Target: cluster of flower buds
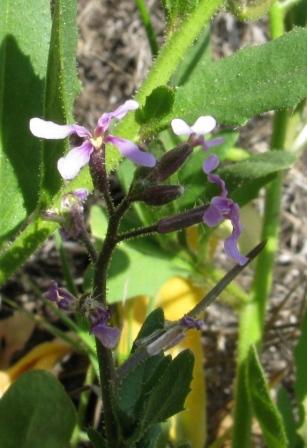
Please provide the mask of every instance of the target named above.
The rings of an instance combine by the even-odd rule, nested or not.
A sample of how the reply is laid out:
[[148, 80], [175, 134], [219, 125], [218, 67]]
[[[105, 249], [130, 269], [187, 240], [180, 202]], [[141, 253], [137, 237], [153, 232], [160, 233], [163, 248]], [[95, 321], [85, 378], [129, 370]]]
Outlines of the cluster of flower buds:
[[73, 238], [77, 238], [85, 232], [86, 232], [86, 226], [84, 220], [84, 204], [88, 197], [89, 193], [86, 189], [78, 189], [65, 194], [61, 201], [60, 209], [50, 209], [43, 212], [42, 217], [46, 220], [57, 222], [61, 225], [62, 235], [66, 238], [70, 237]]
[[80, 301], [78, 299], [65, 289], [58, 287], [58, 283], [53, 280], [44, 296], [55, 304], [62, 310], [69, 313], [81, 312], [86, 317], [87, 317], [90, 323], [90, 332], [100, 341], [102, 345], [112, 350], [117, 345], [120, 335], [120, 330], [116, 327], [111, 326], [109, 323], [111, 316], [110, 310], [106, 309], [103, 305], [90, 297], [85, 298], [84, 300]]

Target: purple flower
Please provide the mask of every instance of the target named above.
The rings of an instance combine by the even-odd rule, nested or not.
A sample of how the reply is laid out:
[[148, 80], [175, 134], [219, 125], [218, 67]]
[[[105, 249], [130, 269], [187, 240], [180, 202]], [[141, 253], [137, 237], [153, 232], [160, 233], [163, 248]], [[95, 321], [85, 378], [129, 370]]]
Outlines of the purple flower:
[[207, 174], [209, 182], [214, 183], [220, 188], [221, 192], [220, 196], [213, 197], [209, 206], [206, 210], [203, 216], [204, 222], [210, 227], [214, 227], [226, 219], [230, 220], [233, 228], [232, 233], [224, 242], [224, 248], [227, 255], [235, 260], [238, 264], [243, 265], [248, 261], [248, 258], [240, 254], [238, 247], [238, 242], [242, 229], [240, 222], [240, 215], [239, 217], [240, 210], [238, 205], [232, 199], [228, 198], [228, 192], [226, 188], [225, 183], [218, 175], [210, 173], [216, 169], [219, 164], [219, 160], [216, 155], [211, 155], [205, 162], [203, 166], [203, 170]]
[[59, 288], [57, 283], [56, 281], [52, 281], [47, 291], [44, 295], [47, 299], [53, 302], [61, 309], [65, 311], [67, 311], [71, 310], [76, 300], [74, 296], [66, 290], [62, 288]]
[[96, 308], [90, 312], [91, 327], [91, 331], [94, 335], [101, 343], [101, 344], [107, 348], [112, 349], [117, 345], [120, 335], [120, 330], [116, 327], [111, 327], [108, 323], [110, 316], [110, 312], [104, 308], [101, 305]]
[[172, 120], [171, 125], [173, 131], [176, 135], [180, 136], [184, 135], [189, 137], [189, 143], [195, 146], [201, 145], [205, 151], [212, 147], [223, 143], [224, 139], [220, 138], [215, 139], [207, 142], [205, 140], [204, 135], [210, 133], [216, 126], [216, 120], [211, 116], [200, 116], [192, 126], [189, 126], [184, 120], [177, 118]]
[[193, 329], [202, 330], [204, 325], [203, 321], [186, 315], [186, 316], [180, 319], [179, 324], [188, 329]]
[[76, 124], [68, 125], [60, 125], [50, 121], [46, 121], [39, 118], [32, 118], [30, 121], [30, 129], [33, 135], [40, 138], [49, 139], [63, 139], [72, 135], [76, 135], [84, 140], [81, 145], [70, 150], [66, 156], [59, 159], [57, 166], [62, 177], [67, 180], [73, 179], [79, 172], [81, 168], [87, 164], [93, 151], [100, 149], [103, 144], [110, 143], [117, 147], [123, 156], [142, 166], [153, 167], [156, 163], [155, 157], [151, 154], [143, 151], [135, 144], [128, 140], [109, 134], [108, 130], [113, 119], [120, 120], [130, 111], [136, 110], [139, 106], [137, 102], [133, 100], [128, 100], [114, 111], [109, 113], [104, 113], [99, 119], [96, 127], [93, 133], [84, 127]]

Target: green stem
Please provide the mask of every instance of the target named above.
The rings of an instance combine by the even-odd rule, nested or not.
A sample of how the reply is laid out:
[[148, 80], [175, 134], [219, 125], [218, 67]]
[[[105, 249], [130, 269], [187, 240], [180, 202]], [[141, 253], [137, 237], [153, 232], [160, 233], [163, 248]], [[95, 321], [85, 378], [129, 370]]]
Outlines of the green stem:
[[[171, 77], [189, 49], [200, 33], [220, 6], [224, 3], [224, 0], [200, 0], [198, 7], [194, 10], [177, 30], [169, 38], [161, 49], [157, 58], [141, 88], [136, 96], [136, 100], [143, 105], [148, 95], [157, 87], [168, 83]], [[136, 141], [139, 128], [139, 124], [135, 120], [133, 114], [129, 114], [118, 126], [116, 130], [118, 134]]]
[[[262, 341], [267, 303], [271, 290], [275, 257], [278, 246], [279, 222], [283, 177], [281, 172], [266, 188], [265, 207], [262, 231], [262, 239], [267, 241], [266, 246], [257, 261], [252, 289], [249, 303], [244, 307], [240, 316], [236, 386], [233, 437], [232, 444], [233, 448], [245, 448], [250, 446], [250, 438], [252, 418], [252, 411], [250, 407], [246, 379], [246, 364], [247, 356], [252, 345]], [[284, 150], [288, 116], [288, 111], [276, 111], [274, 117], [271, 144], [271, 150]], [[279, 37], [284, 33], [284, 12], [277, 1], [270, 10], [270, 27], [272, 39]]]
[[136, 5], [139, 11], [140, 17], [141, 19], [146, 32], [149, 43], [153, 57], [155, 57], [158, 53], [159, 48], [158, 45], [155, 32], [153, 27], [148, 9], [146, 5], [145, 0], [135, 0]]

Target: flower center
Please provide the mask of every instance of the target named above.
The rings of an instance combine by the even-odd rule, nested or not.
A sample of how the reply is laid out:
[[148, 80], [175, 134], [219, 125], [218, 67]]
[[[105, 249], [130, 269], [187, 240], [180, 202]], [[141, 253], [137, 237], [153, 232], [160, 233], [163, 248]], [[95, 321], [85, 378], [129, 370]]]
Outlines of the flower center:
[[94, 137], [90, 138], [90, 142], [93, 146], [96, 149], [100, 149], [103, 143], [103, 137], [101, 136], [96, 136], [98, 137]]

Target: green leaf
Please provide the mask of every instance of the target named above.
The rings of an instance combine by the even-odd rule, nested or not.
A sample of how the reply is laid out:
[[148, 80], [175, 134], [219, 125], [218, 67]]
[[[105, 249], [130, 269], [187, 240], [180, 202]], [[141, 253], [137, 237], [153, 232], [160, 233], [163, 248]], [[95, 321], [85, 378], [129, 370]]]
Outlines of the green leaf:
[[160, 120], [165, 116], [170, 113], [174, 102], [174, 96], [175, 98], [174, 90], [169, 87], [165, 86], [159, 86], [153, 90], [151, 94], [146, 98], [145, 104], [142, 108], [137, 110], [135, 114], [137, 122], [142, 125], [145, 125], [150, 128], [150, 126], [154, 124], [155, 121]]
[[24, 221], [34, 210], [38, 203], [41, 178], [41, 172], [42, 154], [39, 139], [34, 140], [29, 131], [29, 119], [34, 116], [41, 116], [43, 112], [44, 80], [46, 73], [51, 26], [50, 7], [49, 2], [42, 0], [28, 0], [25, 5], [24, 0], [0, 0], [0, 147], [0, 175], [2, 187], [0, 193], [0, 245], [7, 240], [12, 239]]
[[218, 174], [222, 177], [225, 182], [232, 198], [241, 205], [245, 204], [256, 197], [260, 189], [266, 184], [273, 179], [274, 175], [281, 171], [291, 167], [295, 159], [294, 155], [284, 151], [271, 151], [263, 154], [257, 154], [245, 160], [225, 166], [218, 170]]
[[241, 125], [254, 116], [268, 111], [292, 107], [307, 96], [307, 79], [306, 75], [307, 57], [307, 29], [297, 28], [278, 39], [260, 46], [244, 49], [231, 56], [209, 65], [200, 63], [187, 83], [177, 89], [172, 113], [164, 123], [166, 125], [172, 118], [179, 117], [192, 123], [201, 115], [213, 115], [219, 123], [235, 125]]
[[159, 446], [158, 443], [162, 430], [160, 425], [153, 425], [147, 432], [141, 440], [136, 444], [136, 448], [156, 448]]
[[278, 391], [277, 398], [277, 405], [280, 413], [283, 419], [283, 421], [289, 443], [289, 447], [294, 447], [298, 448], [300, 443], [298, 435], [296, 433], [296, 423], [293, 412], [293, 404], [287, 391], [284, 387], [280, 387]]
[[256, 349], [252, 347], [249, 353], [246, 372], [248, 389], [250, 399], [254, 413], [260, 425], [267, 448], [288, 448], [288, 443], [285, 430], [281, 416], [271, 398], [264, 374]]
[[[184, 268], [180, 264], [180, 260], [161, 249], [154, 239], [149, 237], [141, 240], [134, 240], [122, 243], [114, 252], [109, 270], [108, 291], [108, 303], [114, 303], [123, 300], [123, 296], [130, 297], [143, 294], [153, 296], [156, 292], [165, 281]], [[105, 234], [106, 226], [106, 218], [103, 210], [97, 206], [92, 207], [90, 222], [93, 235], [97, 238], [103, 239]], [[85, 287], [90, 284], [89, 273], [85, 283]]]
[[[192, 374], [194, 362], [193, 354], [189, 350], [185, 350], [178, 355], [166, 368], [162, 376], [158, 379], [149, 396], [142, 414], [140, 424], [143, 430], [153, 424], [161, 422], [176, 414], [184, 409], [184, 402], [190, 390], [190, 384], [192, 380]], [[161, 401], [161, 397], [163, 397], [163, 401]]]
[[301, 329], [301, 334], [298, 342], [294, 352], [295, 365], [296, 369], [296, 378], [294, 387], [296, 396], [299, 406], [299, 424], [298, 422], [299, 429], [299, 433], [305, 442], [307, 443], [307, 381], [306, 370], [307, 348], [307, 313], [306, 311], [303, 321]]
[[[30, 222], [20, 234], [16, 238], [14, 241], [1, 250], [0, 257], [0, 285], [4, 284], [10, 276], [20, 268], [26, 261], [29, 256], [55, 231], [58, 225], [52, 222], [48, 222], [39, 217], [34, 215]], [[80, 187], [91, 189], [92, 188], [91, 181], [89, 177], [88, 171], [84, 171], [78, 178], [71, 182], [65, 191], [71, 191]], [[52, 206], [56, 208], [59, 207], [62, 195], [65, 192], [59, 192], [55, 197]]]
[[143, 338], [150, 336], [154, 331], [159, 330], [164, 328], [165, 321], [164, 317], [164, 313], [162, 308], [157, 308], [148, 315], [141, 328], [134, 342], [134, 346], [133, 350], [136, 348], [135, 343]]
[[189, 14], [198, 6], [199, 0], [162, 0], [164, 7], [166, 11], [168, 21], [168, 25], [172, 28], [176, 28], [187, 16]]
[[93, 445], [94, 448], [107, 448], [106, 442], [105, 441], [102, 436], [99, 432], [91, 428], [87, 430], [87, 433], [90, 440]]
[[[271, 151], [263, 154], [258, 154], [241, 161], [222, 166], [217, 172], [225, 182], [231, 198], [237, 202], [240, 206], [244, 205], [257, 196], [260, 189], [274, 178], [277, 173], [290, 167], [293, 163], [295, 159], [294, 155], [283, 151]], [[182, 185], [186, 187], [185, 194], [177, 201], [176, 205], [180, 210], [189, 207], [209, 201], [217, 192], [216, 187], [208, 182], [201, 168], [205, 158], [202, 150], [195, 152], [189, 164], [185, 165], [182, 171], [179, 175], [179, 180]], [[223, 159], [227, 156], [227, 150], [222, 147], [214, 152]]]
[[0, 442], [1, 448], [43, 448], [65, 448], [69, 445], [69, 441], [76, 422], [76, 415], [74, 407], [70, 399], [62, 386], [51, 374], [40, 371], [34, 371], [22, 375], [20, 379], [9, 388], [0, 401]]
[[[76, 54], [77, 40], [76, 17], [77, 8], [76, 4], [76, 0], [55, 0], [53, 11], [53, 18], [50, 47], [46, 85], [45, 108], [45, 118], [61, 124], [70, 123], [74, 123], [73, 114], [73, 104], [76, 96], [79, 92], [80, 86], [77, 76], [76, 67]], [[64, 153], [68, 148], [68, 144], [67, 140], [43, 140], [44, 152], [44, 177], [43, 181], [44, 199], [50, 200], [59, 190], [62, 184], [60, 176], [57, 169], [57, 161]]]
[[[61, 194], [60, 189], [62, 184], [57, 169], [57, 160], [68, 147], [68, 142], [60, 140], [56, 141], [43, 140], [41, 144], [38, 139], [30, 135], [28, 128], [28, 120], [33, 116], [43, 116], [59, 123], [74, 122], [72, 115], [74, 98], [79, 89], [79, 83], [77, 82], [75, 57], [77, 38], [75, 18], [76, 14], [76, 0], [54, 0], [53, 17], [47, 76], [46, 74], [48, 45], [50, 38], [50, 28], [45, 17], [50, 8], [49, 2], [40, 0], [27, 2], [27, 9], [21, 1], [19, 7], [14, 6], [14, 14], [17, 18], [15, 26], [23, 32], [25, 26], [24, 37], [25, 41], [29, 48], [25, 51], [40, 68], [41, 88], [37, 90], [37, 96], [32, 90], [30, 79], [26, 85], [24, 95], [29, 94], [29, 99], [23, 99], [22, 92], [18, 98], [18, 106], [14, 107], [14, 123], [19, 124], [14, 135], [20, 135], [26, 145], [14, 143], [19, 155], [25, 150], [33, 155], [26, 160], [22, 156], [19, 168], [14, 168], [15, 173], [21, 170], [30, 178], [22, 181], [28, 188], [40, 171], [42, 165], [43, 171], [40, 181], [42, 190], [40, 208], [47, 208], [59, 206]], [[23, 228], [11, 243], [4, 247], [0, 256], [0, 284], [4, 283], [44, 241], [57, 228], [54, 224], [43, 221], [39, 215], [38, 209], [24, 223]], [[90, 185], [88, 173], [85, 169], [78, 178], [69, 184], [69, 190]], [[15, 113], [23, 110], [23, 104], [34, 105], [36, 109], [29, 109], [19, 123]], [[16, 67], [11, 78], [18, 80], [18, 74], [25, 63], [16, 57]], [[6, 192], [5, 200], [0, 201], [0, 212], [4, 203], [8, 204], [12, 214], [15, 206], [14, 201], [9, 199]], [[39, 159], [39, 166], [30, 158], [43, 148], [43, 157]], [[18, 216], [22, 206], [19, 201], [18, 210], [14, 216]], [[40, 102], [40, 110], [35, 106], [37, 97]], [[2, 165], [0, 165], [1, 179], [6, 179], [2, 174]], [[36, 52], [31, 56], [34, 48], [40, 48]], [[8, 174], [10, 169], [3, 165]], [[10, 222], [6, 218], [1, 222]], [[38, 191], [35, 200], [37, 205]], [[0, 86], [0, 102], [2, 90]], [[26, 18], [28, 13], [31, 20]], [[43, 50], [46, 52], [45, 60]], [[26, 214], [31, 214], [29, 209]], [[26, 131], [26, 139], [23, 138]]]

